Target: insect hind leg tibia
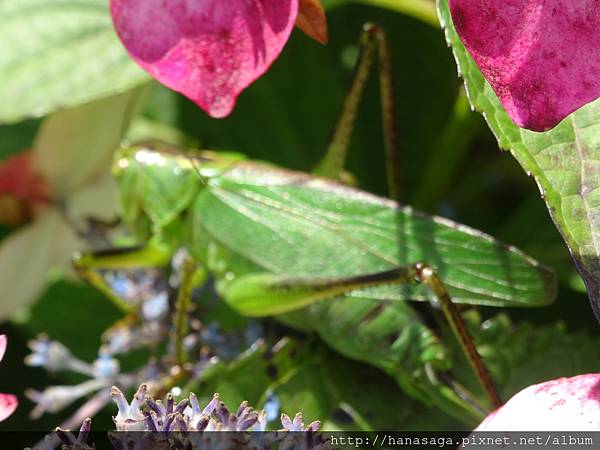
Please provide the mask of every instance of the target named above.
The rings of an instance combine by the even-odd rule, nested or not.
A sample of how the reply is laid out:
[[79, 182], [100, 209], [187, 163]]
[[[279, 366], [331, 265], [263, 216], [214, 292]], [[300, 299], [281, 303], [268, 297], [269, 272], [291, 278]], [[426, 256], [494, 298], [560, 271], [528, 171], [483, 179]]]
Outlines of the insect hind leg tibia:
[[414, 264], [415, 272], [415, 281], [426, 285], [431, 289], [438, 300], [442, 311], [474, 372], [489, 398], [494, 408], [500, 407], [503, 403], [496, 389], [490, 374], [483, 360], [479, 354], [475, 346], [472, 338], [463, 319], [455, 304], [453, 303], [443, 282], [433, 267], [420, 263]]
[[376, 58], [379, 64], [379, 76], [380, 96], [383, 131], [390, 196], [398, 201], [400, 181], [398, 147], [397, 142], [396, 121], [391, 58], [385, 34], [380, 27], [372, 23], [364, 24], [359, 43], [359, 55], [345, 99], [335, 124], [325, 155], [315, 169], [314, 174], [338, 180], [343, 179], [350, 139], [365, 86]]

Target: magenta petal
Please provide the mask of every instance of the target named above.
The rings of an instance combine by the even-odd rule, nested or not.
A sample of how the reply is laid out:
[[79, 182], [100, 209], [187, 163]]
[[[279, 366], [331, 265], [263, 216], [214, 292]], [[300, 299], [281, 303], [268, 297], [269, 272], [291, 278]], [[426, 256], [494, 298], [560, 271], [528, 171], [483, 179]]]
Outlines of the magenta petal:
[[0, 361], [2, 360], [6, 351], [7, 345], [7, 336], [5, 335], [0, 335]]
[[15, 410], [18, 405], [18, 401], [15, 395], [9, 394], [0, 393], [0, 421], [2, 421], [9, 417]]
[[117, 32], [128, 51], [135, 61], [160, 82], [190, 98], [210, 115], [218, 118], [226, 116], [230, 113], [240, 92], [265, 72], [280, 53], [294, 26], [298, 9], [298, 0], [110, 0], [110, 9]]
[[537, 131], [550, 129], [572, 112], [600, 96], [600, 52], [598, 47], [600, 40], [600, 10], [597, 0], [581, 0], [575, 1], [552, 0], [448, 0], [454, 24], [461, 39], [515, 123], [522, 127]]

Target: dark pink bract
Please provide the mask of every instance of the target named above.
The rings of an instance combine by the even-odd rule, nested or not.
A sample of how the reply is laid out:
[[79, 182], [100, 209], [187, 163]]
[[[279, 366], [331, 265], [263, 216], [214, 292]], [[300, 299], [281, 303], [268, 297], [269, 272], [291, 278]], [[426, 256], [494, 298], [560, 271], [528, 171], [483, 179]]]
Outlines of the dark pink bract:
[[115, 27], [120, 38], [134, 60], [152, 76], [165, 85], [187, 96], [213, 117], [221, 118], [230, 114], [241, 91], [266, 71], [279, 54], [287, 41], [295, 23], [299, 0], [110, 0], [110, 7]]
[[600, 96], [600, 16], [600, 9], [597, 0], [579, 0], [575, 1], [555, 0], [448, 0], [454, 24], [461, 39], [497, 95], [510, 116], [517, 125], [536, 131], [543, 131], [553, 127], [569, 114]]

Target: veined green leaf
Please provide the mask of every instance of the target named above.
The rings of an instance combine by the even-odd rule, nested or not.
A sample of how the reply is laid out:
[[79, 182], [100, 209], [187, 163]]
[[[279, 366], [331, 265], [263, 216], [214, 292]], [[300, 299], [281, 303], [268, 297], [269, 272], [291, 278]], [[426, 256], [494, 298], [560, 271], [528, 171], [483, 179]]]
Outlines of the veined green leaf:
[[15, 122], [28, 117], [43, 115], [60, 108], [73, 106], [106, 96], [124, 91], [147, 80], [147, 76], [130, 59], [115, 34], [108, 9], [108, 0], [0, 0], [0, 16], [2, 23], [0, 30], [0, 122]]
[[460, 74], [464, 79], [472, 106], [483, 114], [502, 148], [509, 150], [527, 173], [534, 176], [552, 217], [574, 257], [577, 266], [586, 284], [594, 312], [600, 319], [600, 123], [600, 100], [594, 102], [572, 114], [552, 130], [541, 133], [521, 129], [513, 123], [459, 39], [453, 25], [446, 0], [437, 0], [440, 20], [455, 56]]

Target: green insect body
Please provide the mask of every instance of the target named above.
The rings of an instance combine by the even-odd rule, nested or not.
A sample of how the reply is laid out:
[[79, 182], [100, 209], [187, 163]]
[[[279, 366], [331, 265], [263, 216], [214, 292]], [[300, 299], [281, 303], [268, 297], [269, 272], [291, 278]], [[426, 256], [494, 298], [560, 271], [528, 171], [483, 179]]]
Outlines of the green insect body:
[[[514, 248], [502, 244], [487, 235], [444, 219], [428, 216], [393, 202], [323, 178], [245, 160], [241, 156], [210, 153], [185, 154], [143, 146], [121, 150], [117, 155], [114, 170], [119, 187], [122, 218], [136, 233], [140, 243], [149, 245], [144, 251], [156, 254], [150, 264], [163, 260], [165, 264], [177, 249], [183, 246], [198, 264], [215, 278], [218, 294], [241, 314], [251, 316], [278, 315], [279, 319], [296, 328], [317, 333], [329, 345], [346, 356], [372, 364], [392, 375], [406, 392], [427, 403], [441, 407], [467, 422], [479, 413], [437, 378], [451, 369], [454, 363], [451, 352], [407, 300], [436, 301], [432, 291], [409, 277], [401, 283], [386, 275], [421, 260], [436, 268], [454, 302], [477, 305], [508, 306], [537, 306], [549, 303], [555, 296], [553, 274]], [[122, 266], [121, 262], [89, 256], [80, 257], [79, 268]]]
[[[177, 250], [184, 247], [199, 269], [194, 278], [198, 284], [213, 276], [219, 296], [236, 310], [246, 316], [274, 316], [292, 327], [315, 333], [340, 354], [377, 366], [395, 378], [404, 391], [426, 403], [440, 408], [467, 424], [472, 424], [491, 404], [481, 405], [477, 379], [495, 406], [501, 403], [491, 379], [453, 303], [496, 306], [542, 306], [555, 299], [554, 274], [514, 248], [502, 244], [483, 233], [445, 219], [428, 216], [398, 204], [331, 180], [342, 179], [348, 144], [363, 90], [376, 54], [379, 58], [380, 89], [389, 187], [392, 198], [398, 198], [399, 176], [389, 51], [384, 34], [376, 25], [366, 25], [361, 36], [359, 57], [348, 94], [337, 121], [327, 152], [315, 171], [322, 177], [281, 169], [265, 163], [246, 160], [242, 155], [210, 152], [190, 152], [145, 145], [123, 149], [116, 154], [114, 169], [119, 188], [121, 219], [130, 227], [142, 247], [126, 251], [79, 255], [74, 263], [82, 275], [118, 302], [94, 270], [167, 265]], [[440, 322], [431, 327], [431, 318], [408, 300], [427, 301], [439, 306], [450, 326]], [[450, 329], [461, 346], [445, 339]], [[474, 372], [462, 367], [467, 360]]]

